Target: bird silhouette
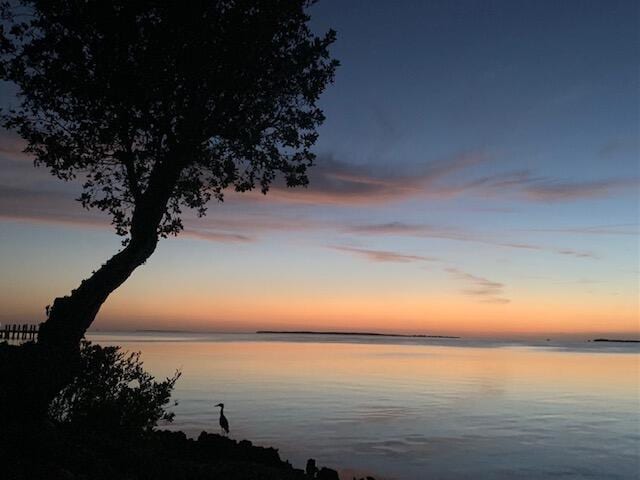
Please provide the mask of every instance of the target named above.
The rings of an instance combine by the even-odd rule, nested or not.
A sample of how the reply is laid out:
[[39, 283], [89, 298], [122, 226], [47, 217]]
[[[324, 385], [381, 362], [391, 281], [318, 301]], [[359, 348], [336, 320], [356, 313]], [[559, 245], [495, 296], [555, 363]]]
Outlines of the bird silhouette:
[[229, 431], [229, 423], [223, 412], [224, 410], [224, 403], [220, 403], [214, 406], [219, 407], [221, 408], [220, 412], [219, 423], [223, 433], [228, 435]]

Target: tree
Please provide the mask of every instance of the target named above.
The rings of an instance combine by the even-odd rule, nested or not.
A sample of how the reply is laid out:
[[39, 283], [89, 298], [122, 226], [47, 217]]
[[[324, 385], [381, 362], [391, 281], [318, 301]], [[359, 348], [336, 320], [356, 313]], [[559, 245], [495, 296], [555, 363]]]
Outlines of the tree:
[[335, 39], [334, 30], [318, 37], [309, 30], [307, 9], [314, 0], [196, 0], [192, 1], [124, 0], [23, 0], [1, 5], [3, 24], [0, 34], [0, 78], [18, 86], [19, 108], [2, 112], [3, 127], [17, 131], [27, 142], [26, 151], [34, 156], [36, 165], [47, 167], [59, 179], [83, 181], [82, 205], [108, 212], [117, 233], [123, 237], [123, 248], [67, 296], [56, 298], [40, 331], [39, 343], [50, 348], [74, 351], [107, 297], [152, 255], [160, 238], [180, 232], [182, 208], [191, 208], [204, 216], [209, 199], [222, 200], [227, 187], [242, 193], [258, 187], [264, 194], [280, 174], [290, 188], [308, 184], [307, 169], [315, 160], [311, 149], [324, 116], [316, 104], [320, 94], [333, 79], [338, 62], [330, 57], [328, 49]]
[[140, 356], [140, 352], [126, 353], [116, 346], [106, 346], [94, 345], [84, 340], [81, 344], [79, 373], [54, 399], [49, 408], [49, 415], [55, 422], [69, 426], [74, 430], [80, 432], [86, 431], [94, 433], [128, 437], [138, 436], [150, 431], [161, 421], [172, 422], [174, 414], [166, 409], [176, 382], [180, 376], [178, 372], [162, 381], [158, 381], [144, 369]]

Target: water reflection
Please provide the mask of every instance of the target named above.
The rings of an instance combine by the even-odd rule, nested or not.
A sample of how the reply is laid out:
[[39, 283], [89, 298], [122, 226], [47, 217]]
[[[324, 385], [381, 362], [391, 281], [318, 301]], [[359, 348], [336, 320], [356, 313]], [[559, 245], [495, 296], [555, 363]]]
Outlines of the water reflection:
[[431, 476], [435, 478], [540, 478], [562, 476], [569, 478], [638, 478], [640, 437], [639, 400], [639, 356], [633, 352], [600, 354], [589, 350], [538, 348], [522, 346], [495, 347], [389, 343], [297, 342], [259, 339], [252, 335], [205, 339], [181, 336], [164, 341], [161, 337], [96, 336], [103, 343], [121, 343], [129, 350], [142, 350], [146, 366], [157, 376], [168, 376], [178, 367], [184, 371], [174, 394], [179, 401], [174, 427], [195, 435], [202, 430], [218, 431], [218, 413], [212, 405], [222, 402], [233, 428], [233, 438], [246, 438], [280, 448], [281, 454], [302, 468], [307, 457], [315, 457], [322, 464], [367, 471], [393, 478], [419, 479]]

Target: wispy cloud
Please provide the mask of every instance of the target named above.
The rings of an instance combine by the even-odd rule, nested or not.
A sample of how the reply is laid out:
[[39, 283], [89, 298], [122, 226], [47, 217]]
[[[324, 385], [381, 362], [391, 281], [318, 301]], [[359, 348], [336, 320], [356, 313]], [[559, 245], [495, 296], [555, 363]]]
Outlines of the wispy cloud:
[[[335, 221], [321, 220], [302, 216], [290, 217], [277, 210], [265, 212], [251, 212], [243, 210], [220, 209], [213, 209], [206, 218], [197, 218], [188, 214], [185, 218], [185, 235], [209, 241], [236, 242], [247, 242], [256, 241], [261, 235], [282, 232], [299, 232], [315, 230], [326, 230], [355, 235], [382, 235], [423, 237], [477, 243], [515, 249], [547, 252], [580, 258], [599, 258], [595, 253], [566, 247], [553, 247], [515, 241], [507, 241], [468, 231], [444, 226], [390, 222], [374, 224], [345, 225]], [[110, 228], [110, 221], [106, 214], [95, 210], [85, 211], [74, 199], [74, 195], [69, 191], [34, 190], [27, 188], [16, 188], [4, 186], [0, 188], [0, 218], [28, 221], [36, 223], [59, 223], [67, 225]], [[605, 232], [609, 230], [593, 229], [589, 232]]]
[[602, 146], [598, 153], [602, 158], [609, 159], [621, 155], [632, 154], [637, 156], [640, 150], [640, 143], [638, 138], [618, 138], [614, 139], [611, 139]]
[[509, 303], [511, 301], [504, 297], [504, 284], [482, 277], [474, 275], [454, 267], [447, 267], [444, 270], [453, 276], [453, 277], [466, 283], [467, 287], [461, 290], [461, 293], [480, 298], [482, 302], [490, 303], [503, 304]]
[[75, 201], [72, 193], [65, 191], [37, 190], [30, 188], [0, 186], [0, 217], [31, 221], [36, 222], [73, 224], [84, 225], [109, 224], [109, 220], [105, 216], [94, 210], [90, 211], [84, 210], [79, 203]]
[[396, 163], [383, 167], [377, 167], [369, 165], [357, 165], [341, 161], [330, 155], [326, 155], [318, 159], [315, 166], [310, 171], [311, 183], [307, 189], [290, 189], [276, 185], [269, 194], [274, 198], [286, 201], [308, 203], [357, 205], [372, 204], [401, 200], [413, 197], [448, 197], [458, 192], [458, 187], [448, 185], [442, 181], [450, 176], [487, 160], [486, 156], [480, 153], [465, 153], [442, 160], [426, 162], [412, 171], [408, 171]]
[[[455, 267], [450, 266], [446, 266], [441, 269], [458, 280], [462, 280], [467, 286], [461, 290], [461, 293], [478, 298], [478, 300], [484, 303], [506, 304], [511, 301], [504, 297], [504, 284], [479, 276], [471, 274]], [[390, 262], [401, 263], [442, 262], [436, 258], [398, 252], [390, 251], [359, 248], [348, 246], [339, 246], [333, 245], [328, 248], [341, 252], [356, 256], [370, 262], [381, 263], [385, 263]]]
[[551, 202], [577, 200], [582, 199], [604, 197], [626, 190], [637, 188], [639, 184], [638, 179], [606, 179], [580, 182], [566, 182], [554, 180], [538, 181], [524, 187], [524, 193], [530, 198], [537, 201]]
[[[399, 201], [411, 198], [452, 198], [463, 194], [493, 196], [514, 195], [525, 200], [540, 202], [562, 202], [611, 196], [638, 187], [640, 183], [638, 178], [618, 178], [572, 181], [537, 175], [529, 170], [506, 171], [474, 178], [471, 168], [479, 164], [492, 162], [491, 158], [480, 152], [471, 152], [436, 161], [429, 162], [414, 171], [403, 170], [394, 164], [385, 169], [369, 165], [360, 166], [340, 161], [332, 156], [321, 157], [311, 171], [311, 184], [308, 189], [273, 188], [272, 195], [279, 200], [294, 202], [357, 205]], [[462, 181], [461, 176], [473, 177]]]
[[431, 257], [417, 255], [413, 255], [390, 251], [366, 249], [347, 246], [341, 246], [333, 245], [328, 248], [357, 256], [373, 262], [391, 262], [400, 263], [423, 262], [428, 262], [437, 261], [438, 259]]
[[[111, 229], [110, 220], [107, 215], [95, 210], [85, 211], [74, 199], [72, 195], [66, 192], [34, 191], [17, 188], [2, 187], [0, 191], [0, 219], [47, 224], [59, 224], [73, 227]], [[211, 218], [208, 222], [201, 222], [196, 219], [189, 219], [185, 220], [186, 228], [181, 234], [188, 237], [212, 242], [237, 243], [243, 243], [255, 241], [255, 236], [232, 231], [234, 227], [240, 227], [242, 219], [237, 219], [233, 221], [220, 221], [216, 224]], [[251, 226], [254, 231], [266, 228], [264, 224], [256, 223], [253, 218], [245, 219], [245, 226]]]
[[558, 233], [584, 235], [627, 236], [637, 236], [640, 232], [640, 224], [628, 223], [626, 224], [605, 225], [593, 226], [582, 226], [562, 228], [547, 228], [531, 229], [525, 230], [531, 232]]
[[184, 224], [194, 229], [202, 229], [232, 231], [250, 235], [254, 235], [273, 232], [296, 232], [330, 228], [335, 228], [335, 223], [316, 219], [312, 219], [307, 216], [293, 215], [286, 215], [279, 211], [271, 211], [253, 212], [245, 210], [227, 210], [223, 205], [218, 208], [212, 208], [206, 217], [199, 218], [188, 216]]
[[559, 248], [543, 246], [529, 243], [504, 241], [471, 232], [450, 228], [428, 225], [410, 224], [399, 222], [391, 222], [378, 224], [358, 225], [345, 227], [345, 231], [353, 234], [370, 235], [388, 235], [409, 236], [453, 240], [457, 241], [478, 243], [516, 249], [551, 252], [556, 254], [572, 256], [580, 258], [597, 258], [596, 253], [576, 250], [569, 248]]
[[[535, 175], [527, 170], [496, 173], [491, 175], [477, 177], [477, 166], [493, 162], [489, 156], [481, 152], [466, 152], [443, 159], [428, 161], [409, 169], [403, 162], [380, 164], [357, 165], [340, 160], [331, 155], [321, 156], [310, 171], [310, 187], [290, 189], [277, 183], [271, 190], [268, 202], [278, 209], [274, 203], [291, 204], [330, 205], [342, 207], [386, 205], [392, 202], [423, 198], [448, 199], [465, 194], [495, 197], [513, 196], [536, 202], [556, 202], [608, 196], [638, 186], [638, 179], [605, 179], [589, 181], [566, 181]], [[80, 186], [74, 183], [65, 185], [52, 178], [45, 169], [34, 169], [30, 158], [20, 153], [23, 147], [22, 140], [5, 132], [0, 135], [2, 142], [0, 153], [0, 190], [22, 189], [21, 197], [26, 201], [12, 205], [13, 215], [33, 218], [38, 216], [38, 204], [43, 216], [67, 215], [72, 208], [65, 206], [63, 212], [55, 212], [54, 206], [59, 204], [58, 192], [69, 191], [76, 197]], [[258, 193], [237, 194], [229, 191], [227, 195], [231, 203], [246, 202], [263, 204], [265, 199]], [[46, 199], [47, 191], [51, 191], [52, 203]]]
[[440, 238], [459, 239], [466, 240], [465, 234], [459, 231], [442, 227], [422, 224], [412, 224], [396, 221], [384, 223], [370, 224], [353, 225], [345, 227], [345, 231], [349, 233], [368, 235], [390, 235], [427, 236]]
[[541, 251], [551, 252], [560, 255], [571, 256], [579, 258], [588, 258], [595, 259], [600, 257], [593, 252], [576, 250], [569, 248], [560, 248], [548, 247], [525, 243], [492, 241], [486, 240], [481, 241], [479, 240], [475, 240], [483, 243], [492, 244], [498, 246], [517, 249]]
[[0, 128], [0, 156], [7, 158], [25, 158], [29, 156], [23, 152], [26, 146], [26, 142], [17, 134]]
[[237, 233], [196, 229], [184, 229], [181, 235], [184, 236], [201, 240], [226, 243], [243, 243], [254, 242], [257, 238]]
[[606, 197], [621, 193], [638, 187], [640, 182], [639, 178], [612, 178], [604, 179], [572, 181], [536, 175], [528, 170], [515, 171], [499, 173], [474, 179], [459, 187], [459, 192], [472, 191], [497, 196], [511, 193], [524, 199], [537, 202], [562, 202], [586, 199]]

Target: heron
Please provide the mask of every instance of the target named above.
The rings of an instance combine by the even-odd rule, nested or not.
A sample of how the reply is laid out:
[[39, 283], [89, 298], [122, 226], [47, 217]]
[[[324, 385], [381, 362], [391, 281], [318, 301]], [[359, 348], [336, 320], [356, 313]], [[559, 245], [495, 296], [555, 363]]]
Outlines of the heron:
[[220, 403], [214, 406], [219, 407], [221, 408], [220, 412], [219, 423], [223, 433], [228, 435], [229, 431], [229, 425], [228, 421], [223, 412], [224, 410], [224, 403]]

